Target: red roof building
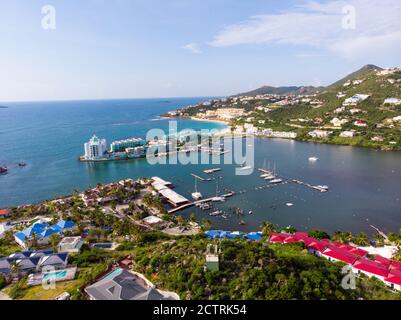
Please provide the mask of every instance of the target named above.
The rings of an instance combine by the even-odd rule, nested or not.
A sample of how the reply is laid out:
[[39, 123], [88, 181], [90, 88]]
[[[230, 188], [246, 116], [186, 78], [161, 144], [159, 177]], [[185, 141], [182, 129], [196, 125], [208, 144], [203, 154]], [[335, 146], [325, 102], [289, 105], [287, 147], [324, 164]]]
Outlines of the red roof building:
[[379, 255], [376, 255], [374, 261], [380, 264], [387, 269], [389, 269], [391, 264], [391, 260], [390, 260]]
[[328, 244], [326, 244], [318, 240], [313, 240], [315, 241], [311, 241], [307, 246], [309, 246], [307, 247], [315, 251], [322, 253], [328, 246]]
[[309, 238], [308, 234], [303, 232], [295, 232], [294, 235], [294, 237], [298, 239], [298, 240], [302, 240], [306, 238]]
[[272, 234], [270, 237], [269, 241], [273, 243], [284, 243], [284, 240], [290, 235], [286, 234]]
[[375, 276], [380, 278], [384, 278], [387, 277], [389, 272], [388, 269], [381, 264], [375, 261], [370, 260], [365, 258], [360, 258], [353, 264], [353, 268], [357, 270], [358, 271], [356, 272], [361, 271], [369, 276]]
[[290, 243], [299, 242], [299, 240], [292, 235], [289, 235], [289, 236], [285, 238], [284, 243]]
[[393, 288], [398, 289], [396, 290], [401, 290], [401, 271], [397, 270], [392, 270], [384, 280], [385, 282]]
[[9, 209], [0, 209], [0, 217], [4, 217], [8, 215], [10, 211]]
[[390, 270], [396, 270], [401, 271], [401, 262], [395, 261], [391, 261], [391, 265]]
[[353, 264], [358, 258], [359, 257], [347, 251], [342, 249], [340, 249], [332, 245], [330, 245], [323, 251], [322, 255], [329, 259], [330, 260], [332, 259], [336, 261], [340, 261], [349, 264]]
[[367, 256], [368, 252], [362, 249], [355, 247], [353, 247], [353, 248], [349, 250], [349, 252], [358, 256], [363, 257]]

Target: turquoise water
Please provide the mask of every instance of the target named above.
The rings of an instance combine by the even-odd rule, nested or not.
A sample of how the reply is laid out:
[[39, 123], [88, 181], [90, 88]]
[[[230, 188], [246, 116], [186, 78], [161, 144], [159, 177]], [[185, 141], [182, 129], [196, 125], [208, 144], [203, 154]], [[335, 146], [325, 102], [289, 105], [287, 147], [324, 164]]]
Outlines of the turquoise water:
[[[266, 185], [256, 172], [249, 176], [234, 176], [235, 165], [218, 165], [224, 169], [217, 174], [219, 194], [233, 189], [238, 194], [216, 207], [228, 213], [228, 220], [212, 217], [196, 208], [191, 208], [181, 213], [186, 216], [193, 212], [201, 219], [208, 218], [213, 222], [215, 227], [231, 230], [254, 231], [260, 230], [261, 222], [268, 220], [283, 226], [292, 225], [301, 230], [320, 228], [329, 231], [343, 230], [372, 232], [371, 224], [385, 231], [398, 231], [401, 227], [401, 153], [379, 151], [341, 146], [335, 146], [282, 140], [258, 139], [255, 144], [255, 167], [262, 167], [265, 161], [275, 162], [279, 174], [315, 185], [330, 185], [330, 192], [324, 194], [295, 184], [278, 185], [272, 188], [254, 189]], [[0, 207], [37, 202], [56, 196], [70, 194], [76, 189], [83, 190], [100, 182], [104, 183], [129, 178], [159, 176], [174, 183], [177, 191], [189, 199], [194, 189], [194, 179], [190, 174], [195, 173], [201, 176], [207, 176], [201, 171], [216, 165], [165, 165], [151, 166], [145, 159], [122, 162], [94, 163], [79, 163], [76, 158], [83, 153], [83, 144], [95, 133], [109, 141], [130, 137], [145, 136], [148, 129], [156, 127], [166, 130], [169, 122], [158, 117], [163, 112], [191, 104], [204, 99], [194, 98], [190, 99], [167, 99], [103, 101], [91, 101], [9, 104], [10, 109], [0, 109], [0, 164], [7, 164], [11, 170], [8, 175], [0, 176]], [[222, 128], [219, 124], [179, 119], [179, 128]], [[198, 188], [205, 197], [216, 195], [216, 180], [209, 182], [198, 182]], [[229, 214], [234, 206], [245, 210], [245, 226], [239, 226], [239, 217]], [[312, 164], [307, 160], [313, 155], [320, 160]], [[20, 168], [16, 165], [20, 161], [26, 162], [28, 166]], [[252, 216], [246, 213], [253, 211]]]
[[[151, 174], [150, 170], [141, 173], [143, 161], [112, 163], [94, 165], [81, 163], [76, 159], [84, 153], [83, 145], [94, 133], [110, 142], [130, 137], [145, 137], [148, 130], [155, 127], [160, 128], [168, 133], [168, 120], [159, 119], [159, 115], [173, 109], [183, 107], [205, 99], [197, 98], [182, 98], [180, 99], [158, 99], [54, 102], [6, 104], [9, 109], [0, 109], [0, 165], [7, 165], [9, 169], [9, 174], [0, 176], [0, 207], [30, 203], [36, 203], [46, 199], [71, 193], [76, 189], [82, 190], [95, 185], [99, 182], [110, 182], [132, 176]], [[207, 128], [222, 128], [221, 124], [197, 122], [189, 120], [178, 120], [179, 129], [190, 128], [196, 129]], [[27, 167], [17, 167], [20, 161], [27, 162]]]
[[65, 278], [67, 274], [67, 271], [58, 271], [60, 272], [47, 273], [43, 275], [43, 279], [53, 279], [51, 278], [60, 279]]

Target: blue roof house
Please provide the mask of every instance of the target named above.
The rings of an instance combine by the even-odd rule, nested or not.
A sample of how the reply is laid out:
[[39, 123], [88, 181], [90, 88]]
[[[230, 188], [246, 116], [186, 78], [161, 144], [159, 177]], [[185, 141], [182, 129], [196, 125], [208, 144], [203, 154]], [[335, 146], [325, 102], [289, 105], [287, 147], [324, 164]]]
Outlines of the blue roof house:
[[29, 241], [35, 238], [39, 245], [44, 245], [49, 243], [49, 237], [54, 234], [61, 234], [68, 230], [72, 229], [76, 226], [74, 222], [70, 221], [60, 220], [59, 222], [53, 225], [50, 225], [46, 223], [37, 223], [22, 231], [15, 234], [14, 236], [15, 240], [21, 247], [25, 248], [29, 247]]

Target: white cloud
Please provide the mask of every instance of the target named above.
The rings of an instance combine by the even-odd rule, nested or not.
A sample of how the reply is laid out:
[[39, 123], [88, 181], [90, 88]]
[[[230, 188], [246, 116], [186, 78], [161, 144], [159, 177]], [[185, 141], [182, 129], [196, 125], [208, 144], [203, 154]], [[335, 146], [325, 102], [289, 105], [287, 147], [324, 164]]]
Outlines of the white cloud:
[[191, 43], [184, 45], [182, 48], [187, 50], [195, 54], [200, 54], [203, 52], [200, 49], [198, 44], [196, 43]]
[[[308, 46], [320, 49], [327, 49], [347, 57], [355, 57], [365, 54], [371, 55], [380, 53], [393, 52], [401, 49], [401, 0], [351, 0], [345, 1], [339, 0], [321, 2], [307, 1], [293, 9], [276, 14], [256, 15], [251, 17], [246, 21], [225, 27], [216, 34], [210, 45], [217, 47], [222, 47], [245, 44], [261, 44], [265, 43], [276, 44], [286, 44]], [[349, 29], [343, 28], [343, 21], [345, 17], [343, 10], [345, 6], [353, 6], [355, 10], [356, 24], [355, 29]]]

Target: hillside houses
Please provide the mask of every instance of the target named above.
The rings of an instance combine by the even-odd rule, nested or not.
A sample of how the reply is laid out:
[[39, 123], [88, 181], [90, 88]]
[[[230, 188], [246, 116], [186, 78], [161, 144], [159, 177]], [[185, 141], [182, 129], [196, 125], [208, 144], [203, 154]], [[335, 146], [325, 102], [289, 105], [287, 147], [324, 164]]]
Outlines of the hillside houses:
[[356, 120], [353, 124], [358, 127], [367, 127], [368, 123], [366, 121], [362, 120]]
[[370, 96], [366, 94], [357, 94], [349, 98], [345, 99], [344, 103], [343, 101], [343, 106], [353, 106], [358, 104], [358, 103], [363, 101], [369, 98]]
[[339, 136], [345, 138], [353, 138], [355, 135], [355, 131], [353, 130], [345, 130], [347, 131], [342, 131]]
[[388, 98], [384, 100], [384, 104], [393, 105], [401, 105], [401, 99], [395, 98]]
[[332, 126], [338, 127], [342, 127], [342, 125], [346, 124], [350, 120], [346, 119], [333, 118], [330, 122], [330, 123], [334, 125]]
[[72, 230], [75, 229], [76, 225], [73, 221], [60, 220], [57, 224], [50, 225], [47, 223], [37, 222], [21, 232], [17, 232], [14, 236], [15, 241], [23, 248], [27, 248], [32, 240], [35, 240], [38, 245], [45, 245], [49, 243], [50, 236], [56, 234], [61, 235], [68, 230]]
[[318, 130], [314, 130], [308, 133], [308, 135], [314, 138], [326, 138], [332, 134], [333, 132], [334, 131], [329, 131], [317, 129]]
[[333, 242], [328, 239], [317, 240], [302, 232], [296, 232], [292, 234], [283, 233], [273, 234], [269, 237], [269, 242], [274, 243], [279, 243], [283, 244], [297, 242], [302, 242], [308, 249], [311, 254], [321, 257], [333, 262], [340, 262], [349, 265], [355, 275], [363, 274], [370, 278], [374, 277], [382, 281], [388, 286], [393, 289], [401, 291], [401, 263], [384, 257], [379, 255], [374, 255], [373, 259], [368, 258], [369, 252], [363, 249], [352, 245], [335, 242]]

